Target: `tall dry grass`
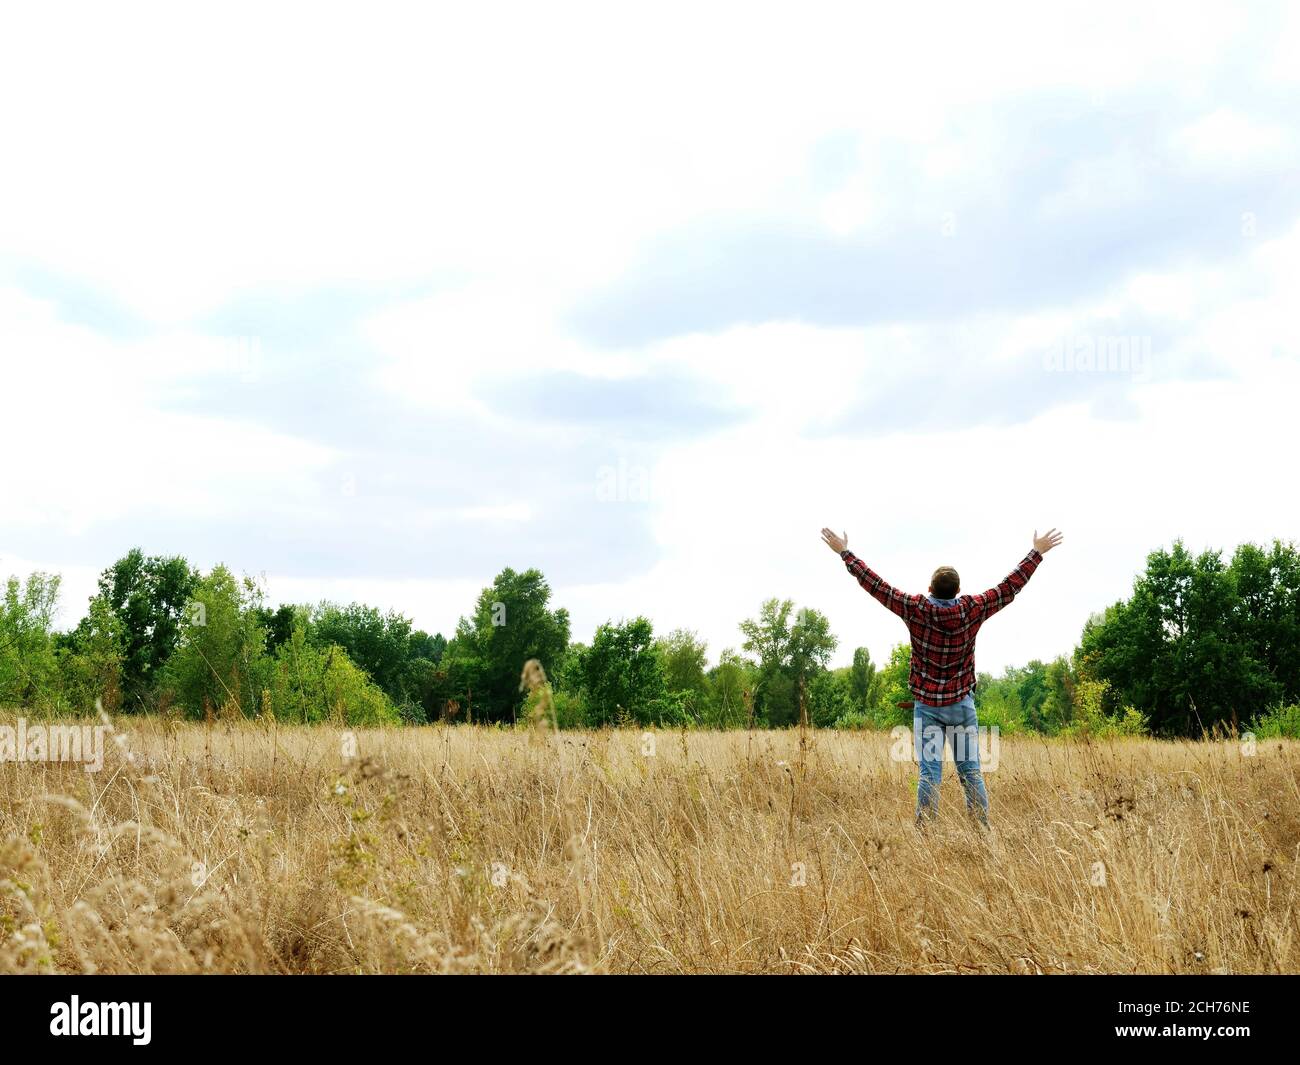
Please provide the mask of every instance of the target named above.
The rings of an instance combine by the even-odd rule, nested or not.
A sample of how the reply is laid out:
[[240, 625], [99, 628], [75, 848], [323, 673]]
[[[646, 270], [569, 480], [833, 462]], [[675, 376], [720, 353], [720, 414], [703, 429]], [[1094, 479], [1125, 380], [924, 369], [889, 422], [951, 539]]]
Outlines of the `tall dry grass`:
[[129, 732], [98, 775], [62, 764], [0, 763], [0, 972], [313, 973], [450, 972], [820, 973], [1300, 972], [1297, 860], [1300, 856], [1300, 748], [1272, 741], [1247, 758], [1236, 744], [1003, 740], [999, 769], [987, 775], [994, 828], [982, 835], [968, 823], [950, 765], [944, 777], [942, 817], [923, 835], [912, 826], [914, 766], [890, 761], [887, 735], [830, 732], [658, 733], [650, 746], [640, 733], [431, 727], [357, 732], [357, 757], [346, 758], [342, 731], [261, 723], [196, 725], [154, 719], [118, 723]]

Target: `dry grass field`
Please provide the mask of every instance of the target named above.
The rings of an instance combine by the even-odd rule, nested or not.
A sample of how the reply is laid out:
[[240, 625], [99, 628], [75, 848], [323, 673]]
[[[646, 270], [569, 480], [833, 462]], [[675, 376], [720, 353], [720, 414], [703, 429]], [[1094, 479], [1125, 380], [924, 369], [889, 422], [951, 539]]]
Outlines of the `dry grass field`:
[[0, 972], [246, 973], [531, 972], [674, 973], [1177, 973], [1300, 972], [1300, 744], [1271, 741], [1247, 758], [1236, 743], [1003, 741], [998, 771], [987, 774], [994, 830], [972, 831], [949, 763], [940, 818], [923, 837], [912, 824], [915, 769], [890, 759], [888, 735], [820, 732], [657, 733], [652, 755], [641, 733], [428, 727], [357, 732], [353, 758], [339, 729], [123, 720], [99, 774], [72, 764], [0, 762]]

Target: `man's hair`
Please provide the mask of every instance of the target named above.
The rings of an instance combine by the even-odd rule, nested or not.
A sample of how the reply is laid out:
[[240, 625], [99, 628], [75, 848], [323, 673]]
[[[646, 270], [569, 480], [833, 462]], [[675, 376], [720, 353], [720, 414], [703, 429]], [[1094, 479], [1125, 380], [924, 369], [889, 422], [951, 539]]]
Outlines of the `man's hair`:
[[950, 566], [942, 566], [934, 571], [930, 584], [931, 592], [936, 598], [947, 599], [956, 597], [960, 587], [960, 579], [956, 570]]

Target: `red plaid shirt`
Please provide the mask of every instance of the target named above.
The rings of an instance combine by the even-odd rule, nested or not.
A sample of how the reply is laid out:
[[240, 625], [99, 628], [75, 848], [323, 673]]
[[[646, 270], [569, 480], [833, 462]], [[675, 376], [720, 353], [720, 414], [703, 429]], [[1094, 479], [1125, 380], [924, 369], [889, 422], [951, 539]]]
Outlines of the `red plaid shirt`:
[[841, 553], [848, 570], [869, 594], [904, 620], [909, 630], [912, 648], [909, 687], [915, 701], [934, 706], [944, 706], [959, 702], [975, 688], [974, 644], [977, 633], [985, 620], [1009, 604], [1028, 581], [1044, 556], [1032, 548], [1017, 567], [998, 585], [980, 594], [960, 596], [950, 603], [937, 605], [926, 595], [906, 595], [891, 586], [847, 549]]

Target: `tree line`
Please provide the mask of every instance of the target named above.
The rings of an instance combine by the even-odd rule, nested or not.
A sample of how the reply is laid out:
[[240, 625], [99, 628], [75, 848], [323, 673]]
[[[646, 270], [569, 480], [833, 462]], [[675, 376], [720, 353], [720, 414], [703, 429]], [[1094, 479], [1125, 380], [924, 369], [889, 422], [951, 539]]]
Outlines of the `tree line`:
[[[103, 571], [84, 617], [69, 632], [54, 629], [61, 580], [44, 572], [7, 580], [0, 610], [0, 706], [79, 714], [99, 703], [109, 711], [175, 713], [194, 718], [271, 715], [278, 720], [359, 724], [453, 722], [508, 724], [529, 718], [541, 697], [562, 727], [642, 726], [887, 728], [908, 723], [910, 647], [900, 642], [879, 665], [865, 647], [855, 649], [851, 665], [832, 670], [828, 663], [839, 644], [824, 613], [771, 598], [739, 626], [741, 641], [710, 665], [706, 646], [692, 631], [678, 630], [659, 636], [645, 617], [606, 622], [587, 644], [572, 641], [568, 612], [552, 605], [550, 587], [539, 570], [502, 569], [449, 639], [419, 630], [408, 617], [360, 603], [267, 606], [261, 585], [218, 564], [205, 574], [178, 556], [147, 556], [137, 548]], [[1221, 730], [1297, 735], [1300, 715], [1300, 557], [1293, 543], [1240, 546], [1226, 563], [1216, 550], [1193, 557], [1180, 542], [1151, 553], [1129, 596], [1089, 619], [1074, 653], [978, 677], [976, 700], [981, 722], [1011, 733], [1196, 736]], [[549, 679], [544, 692], [521, 689], [521, 666], [538, 660]]]

